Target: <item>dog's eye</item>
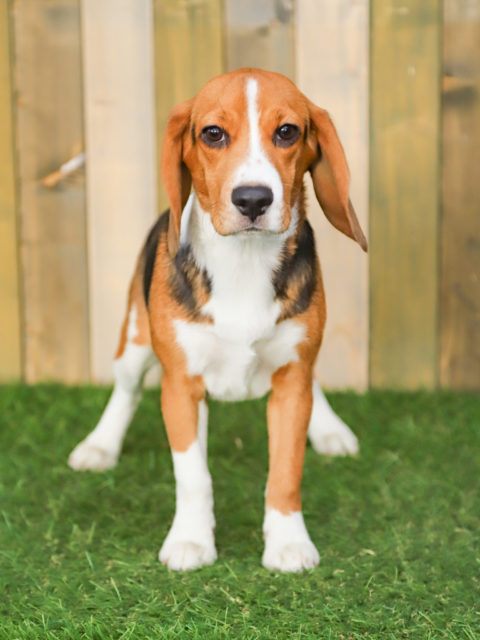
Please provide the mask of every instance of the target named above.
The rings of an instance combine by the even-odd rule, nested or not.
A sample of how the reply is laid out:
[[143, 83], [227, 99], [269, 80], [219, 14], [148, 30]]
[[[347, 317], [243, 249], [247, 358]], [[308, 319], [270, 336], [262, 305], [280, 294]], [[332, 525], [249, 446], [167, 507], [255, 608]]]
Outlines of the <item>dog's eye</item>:
[[293, 145], [298, 139], [300, 135], [300, 128], [296, 125], [287, 123], [277, 128], [274, 133], [273, 137], [273, 141], [276, 146], [283, 147], [287, 147]]
[[213, 125], [215, 126], [208, 126], [203, 128], [200, 136], [203, 141], [209, 146], [218, 148], [223, 147], [228, 145], [229, 138], [227, 132], [220, 127]]

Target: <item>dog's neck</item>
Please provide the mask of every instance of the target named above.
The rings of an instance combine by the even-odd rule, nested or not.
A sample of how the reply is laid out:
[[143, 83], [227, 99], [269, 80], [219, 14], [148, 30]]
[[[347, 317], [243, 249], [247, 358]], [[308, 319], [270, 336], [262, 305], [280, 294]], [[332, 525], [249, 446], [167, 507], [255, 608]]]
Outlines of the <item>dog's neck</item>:
[[[177, 272], [182, 272], [182, 282], [195, 276], [197, 282], [208, 283], [209, 301], [202, 308], [201, 314], [211, 314], [219, 323], [227, 325], [235, 324], [231, 314], [243, 314], [252, 316], [247, 324], [260, 330], [264, 320], [267, 324], [291, 317], [302, 310], [309, 302], [316, 280], [316, 260], [312, 231], [304, 216], [302, 192], [297, 205], [292, 208], [292, 218], [288, 229], [282, 233], [260, 233], [223, 236], [215, 231], [209, 214], [202, 209], [195, 194], [191, 194], [182, 216], [181, 241], [180, 250], [175, 262]], [[189, 284], [191, 291], [197, 290], [193, 282]], [[258, 316], [258, 324], [251, 321]]]

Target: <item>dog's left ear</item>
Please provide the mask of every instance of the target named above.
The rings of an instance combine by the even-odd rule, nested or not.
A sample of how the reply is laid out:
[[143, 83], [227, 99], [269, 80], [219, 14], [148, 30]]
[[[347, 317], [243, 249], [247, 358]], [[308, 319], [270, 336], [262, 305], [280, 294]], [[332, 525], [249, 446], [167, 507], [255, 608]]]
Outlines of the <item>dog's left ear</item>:
[[192, 106], [192, 99], [178, 105], [170, 112], [162, 147], [162, 154], [161, 165], [163, 182], [170, 202], [170, 209], [168, 235], [168, 249], [170, 254], [173, 258], [178, 251], [180, 236], [181, 215], [188, 198], [190, 192], [192, 181], [190, 172], [184, 162], [184, 139], [189, 125]]
[[309, 167], [317, 200], [321, 206], [324, 213], [333, 226], [358, 243], [364, 251], [367, 251], [367, 241], [360, 225], [349, 197], [349, 189], [350, 175], [344, 151], [335, 128], [327, 111], [326, 111], [309, 102], [310, 114], [311, 135], [316, 145], [316, 158]]

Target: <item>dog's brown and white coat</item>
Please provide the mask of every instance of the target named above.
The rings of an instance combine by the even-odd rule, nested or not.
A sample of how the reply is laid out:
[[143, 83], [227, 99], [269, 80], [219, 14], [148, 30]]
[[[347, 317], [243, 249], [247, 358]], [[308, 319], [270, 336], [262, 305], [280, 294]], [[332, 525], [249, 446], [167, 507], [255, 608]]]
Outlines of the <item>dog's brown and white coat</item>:
[[300, 488], [307, 431], [317, 451], [335, 455], [357, 452], [357, 440], [347, 426], [334, 414], [312, 376], [312, 368], [320, 346], [325, 320], [325, 301], [312, 230], [304, 214], [303, 175], [310, 171], [316, 195], [331, 224], [366, 248], [366, 242], [349, 199], [349, 174], [343, 150], [328, 114], [310, 102], [287, 78], [271, 72], [244, 69], [214, 78], [193, 99], [176, 107], [169, 117], [162, 154], [162, 173], [172, 207], [155, 224], [140, 255], [130, 288], [127, 314], [114, 364], [115, 388], [97, 428], [73, 450], [69, 462], [74, 469], [104, 469], [116, 464], [125, 432], [139, 400], [144, 373], [158, 359], [162, 367], [162, 409], [172, 453], [176, 482], [176, 511], [174, 521], [160, 552], [160, 560], [175, 570], [193, 568], [215, 561], [213, 498], [211, 480], [207, 465], [207, 394], [225, 401], [259, 397], [270, 391], [267, 412], [270, 462], [266, 494], [264, 566], [292, 572], [317, 565], [319, 557], [302, 520]]

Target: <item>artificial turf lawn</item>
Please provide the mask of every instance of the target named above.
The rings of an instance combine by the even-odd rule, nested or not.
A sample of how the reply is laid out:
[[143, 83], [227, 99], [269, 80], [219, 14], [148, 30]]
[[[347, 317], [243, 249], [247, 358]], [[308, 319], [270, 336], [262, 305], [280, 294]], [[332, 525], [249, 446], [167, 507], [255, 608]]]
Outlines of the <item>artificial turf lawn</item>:
[[170, 456], [154, 390], [146, 393], [127, 438], [123, 456], [117, 469], [104, 473], [75, 473], [66, 466], [67, 453], [94, 425], [109, 394], [106, 388], [0, 387], [0, 639], [28, 639], [273, 638], [422, 638], [480, 639], [480, 493], [480, 404], [478, 396], [466, 394], [386, 393], [330, 395], [333, 406], [360, 436], [361, 454], [357, 459], [327, 459], [307, 450], [304, 479], [304, 511], [308, 529], [322, 556], [320, 568], [298, 575], [271, 573], [261, 567], [263, 498], [267, 461], [265, 400], [233, 405], [210, 403], [210, 459], [216, 502], [218, 560], [215, 565], [185, 574], [169, 571], [157, 561], [157, 554], [171, 521], [175, 502]]

